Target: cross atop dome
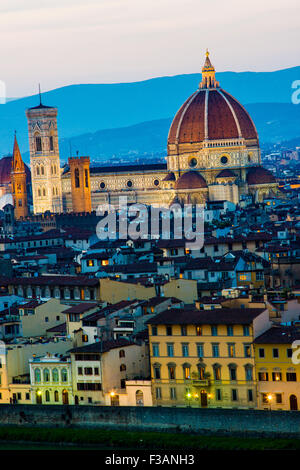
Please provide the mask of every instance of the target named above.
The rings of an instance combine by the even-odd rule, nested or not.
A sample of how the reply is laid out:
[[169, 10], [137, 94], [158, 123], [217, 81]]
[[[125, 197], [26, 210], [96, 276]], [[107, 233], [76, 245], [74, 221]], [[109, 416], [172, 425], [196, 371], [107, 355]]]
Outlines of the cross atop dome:
[[206, 57], [204, 65], [202, 69], [202, 80], [199, 85], [199, 88], [203, 89], [204, 88], [217, 88], [219, 87], [219, 83], [215, 78], [215, 70], [211, 62], [209, 56], [209, 52], [207, 48], [206, 53]]

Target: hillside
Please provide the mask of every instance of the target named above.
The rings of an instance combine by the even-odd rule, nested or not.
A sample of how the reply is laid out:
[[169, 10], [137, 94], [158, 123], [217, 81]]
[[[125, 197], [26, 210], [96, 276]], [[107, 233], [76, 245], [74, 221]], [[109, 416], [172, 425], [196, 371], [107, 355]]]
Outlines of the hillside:
[[[200, 74], [190, 74], [171, 77], [162, 77], [135, 83], [83, 85], [72, 85], [56, 89], [43, 94], [43, 102], [48, 105], [57, 106], [59, 111], [58, 123], [59, 127], [59, 135], [63, 142], [70, 137], [96, 133], [105, 129], [117, 129], [153, 121], [169, 119], [177, 110], [184, 101], [197, 87], [200, 80]], [[294, 128], [298, 126], [290, 115], [298, 117], [298, 106], [291, 104], [292, 82], [300, 77], [300, 67], [287, 69], [273, 72], [224, 72], [216, 75], [223, 88], [230, 92], [245, 105], [252, 114], [254, 108], [253, 118], [261, 135], [261, 140], [265, 138], [277, 141], [282, 138], [286, 140], [298, 136], [299, 130], [294, 135]], [[25, 114], [25, 108], [38, 104], [37, 96], [33, 96], [10, 101], [5, 105], [0, 105], [0, 154], [10, 153], [12, 149], [14, 129], [17, 131], [21, 152], [26, 152], [28, 148], [27, 126]], [[110, 141], [122, 139], [115, 134], [114, 138], [110, 133]], [[135, 146], [142, 146], [142, 139], [140, 135]], [[144, 135], [145, 145], [148, 145], [149, 137]], [[285, 135], [285, 129], [290, 131], [289, 135]], [[82, 153], [87, 153], [89, 147], [86, 151], [79, 149]], [[281, 113], [289, 113], [283, 118]], [[100, 152], [95, 146], [95, 154]], [[284, 128], [280, 122], [284, 120]], [[107, 135], [101, 135], [102, 140]], [[96, 140], [92, 145], [97, 146]]]
[[[102, 130], [95, 133], [84, 134], [70, 139], [62, 139], [60, 142], [60, 149], [62, 160], [66, 159], [70, 154], [70, 147], [74, 156], [78, 150], [79, 154], [90, 155], [92, 159], [100, 160], [115, 155], [121, 156], [132, 153], [132, 159], [139, 155], [147, 154], [147, 159], [153, 153], [165, 153], [166, 149], [168, 132], [172, 118], [150, 121], [127, 127], [114, 129]], [[247, 107], [257, 127], [261, 143], [276, 143], [288, 140], [299, 134], [300, 124], [300, 106], [296, 106], [291, 104], [269, 103], [248, 104]]]

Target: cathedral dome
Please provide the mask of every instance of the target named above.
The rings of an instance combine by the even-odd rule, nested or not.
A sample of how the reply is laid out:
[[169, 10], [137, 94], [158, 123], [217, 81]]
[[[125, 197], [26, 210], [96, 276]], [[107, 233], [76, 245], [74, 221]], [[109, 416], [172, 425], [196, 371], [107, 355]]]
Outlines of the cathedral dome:
[[[12, 163], [13, 157], [11, 156], [5, 156], [7, 157], [3, 157], [0, 161], [0, 185], [7, 185], [11, 183], [11, 179]], [[31, 174], [29, 169], [25, 164], [26, 178], [27, 182], [30, 182]]]
[[247, 145], [247, 141], [258, 143], [258, 136], [254, 123], [245, 108], [233, 97], [230, 94], [219, 87], [219, 83], [215, 79], [215, 71], [209, 59], [207, 51], [206, 61], [202, 71], [202, 79], [199, 89], [190, 96], [181, 107], [175, 116], [170, 128], [168, 138], [168, 145], [177, 144], [183, 144], [200, 143], [203, 141], [227, 139], [245, 139]]
[[262, 167], [254, 167], [250, 168], [247, 174], [247, 181], [248, 185], [266, 184], [275, 183], [276, 183], [276, 179], [272, 173], [266, 169]]
[[180, 176], [179, 178], [176, 182], [175, 185], [175, 189], [179, 190], [196, 189], [203, 189], [207, 188], [207, 184], [204, 178], [197, 172], [193, 171], [189, 171]]

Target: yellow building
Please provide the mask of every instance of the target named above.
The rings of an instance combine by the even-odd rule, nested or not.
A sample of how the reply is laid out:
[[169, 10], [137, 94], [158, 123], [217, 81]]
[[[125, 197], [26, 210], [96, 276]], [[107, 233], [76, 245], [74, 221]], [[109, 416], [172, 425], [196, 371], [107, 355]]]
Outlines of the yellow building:
[[254, 344], [258, 397], [258, 408], [269, 410], [298, 410], [300, 397], [300, 361], [295, 350], [293, 350], [292, 345], [294, 341], [300, 340], [300, 331], [298, 327], [294, 326], [289, 327], [280, 325], [274, 326], [254, 340]]
[[148, 321], [150, 349], [150, 354], [153, 400], [154, 405], [176, 406], [256, 408], [256, 385], [254, 367], [253, 339], [270, 327], [268, 310], [264, 308], [224, 308], [215, 310], [196, 310], [170, 309], [157, 315]]
[[[124, 281], [104, 278], [100, 280], [100, 297], [101, 301], [113, 304], [121, 301], [125, 299], [130, 300], [136, 299], [147, 300], [157, 296], [155, 285], [143, 284], [137, 280], [133, 282], [131, 281]], [[163, 297], [174, 297], [186, 303], [193, 303], [198, 298], [197, 287], [197, 280], [176, 279], [172, 279], [161, 286], [161, 293]]]
[[31, 399], [33, 404], [67, 404], [74, 404], [72, 389], [71, 366], [71, 362], [70, 357], [57, 354], [52, 354], [48, 353], [43, 357], [34, 357], [29, 360], [31, 389], [32, 390]]
[[37, 300], [32, 300], [25, 304], [19, 306], [19, 312], [21, 323], [22, 337], [29, 337], [44, 336], [46, 330], [57, 326], [65, 321], [65, 316], [62, 312], [66, 309], [66, 305], [61, 303], [59, 299], [50, 299], [49, 301], [45, 302]]
[[27, 341], [23, 343], [8, 344], [0, 343], [0, 404], [13, 402], [30, 404], [32, 400], [32, 390], [30, 378], [30, 371], [29, 360], [35, 357], [43, 357], [48, 353], [64, 355], [72, 346], [71, 340], [65, 338], [61, 340], [57, 338], [54, 341], [51, 337], [48, 341], [44, 340], [39, 340], [32, 342]]

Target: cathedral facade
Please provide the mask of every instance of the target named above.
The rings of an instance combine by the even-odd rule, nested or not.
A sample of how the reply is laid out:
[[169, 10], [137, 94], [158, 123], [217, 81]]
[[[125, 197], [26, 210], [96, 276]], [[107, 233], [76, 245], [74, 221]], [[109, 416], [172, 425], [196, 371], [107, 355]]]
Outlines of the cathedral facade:
[[258, 135], [254, 123], [245, 108], [227, 92], [221, 88], [215, 77], [215, 70], [211, 63], [207, 52], [199, 88], [188, 98], [175, 115], [169, 131], [167, 146], [167, 162], [159, 164], [131, 165], [107, 167], [90, 167], [88, 157], [70, 158], [67, 166], [60, 170], [57, 125], [57, 108], [42, 105], [26, 110], [28, 122], [34, 213], [53, 212], [89, 212], [106, 203], [118, 206], [120, 196], [127, 196], [128, 203], [158, 204], [167, 206], [176, 201], [182, 203], [202, 203], [208, 200], [227, 200], [238, 204], [243, 195], [250, 194], [259, 201], [277, 191], [277, 184], [273, 175], [261, 166], [261, 159]]

